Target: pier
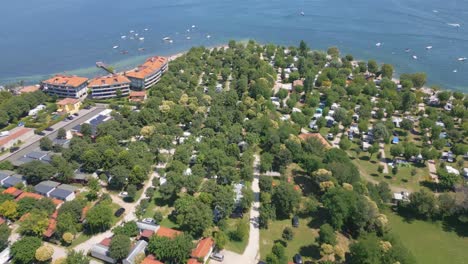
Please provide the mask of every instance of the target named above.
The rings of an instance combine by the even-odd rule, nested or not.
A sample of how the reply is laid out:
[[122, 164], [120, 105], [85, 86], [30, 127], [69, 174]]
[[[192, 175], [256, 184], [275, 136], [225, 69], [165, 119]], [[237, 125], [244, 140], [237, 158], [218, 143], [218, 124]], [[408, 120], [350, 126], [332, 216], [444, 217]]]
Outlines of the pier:
[[108, 72], [108, 73], [113, 74], [114, 74], [114, 70], [113, 67], [110, 66], [101, 61], [97, 61], [99, 62], [96, 62], [96, 66], [99, 68], [101, 68]]

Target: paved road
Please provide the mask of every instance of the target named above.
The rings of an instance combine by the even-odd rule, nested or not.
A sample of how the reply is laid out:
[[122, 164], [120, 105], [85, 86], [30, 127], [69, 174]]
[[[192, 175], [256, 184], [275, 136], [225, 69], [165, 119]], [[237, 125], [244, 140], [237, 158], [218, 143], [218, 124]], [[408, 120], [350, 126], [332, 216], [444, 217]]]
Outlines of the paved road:
[[[51, 132], [45, 131], [46, 136], [53, 140], [56, 138], [59, 128], [64, 128], [67, 130], [73, 128], [73, 127], [82, 123], [89, 119], [98, 114], [105, 109], [105, 105], [99, 105], [88, 110], [87, 109], [83, 109], [79, 111], [80, 116], [71, 121], [62, 121], [52, 126], [55, 130]], [[39, 140], [43, 137], [39, 135], [35, 135], [30, 138], [24, 144], [20, 146], [20, 150], [13, 153], [7, 153], [0, 157], [0, 161], [7, 159], [7, 160], [12, 161], [16, 160], [22, 157], [26, 154], [37, 149], [39, 146]]]
[[[260, 161], [260, 157], [256, 153], [254, 164], [255, 171], [254, 172], [254, 179], [252, 183], [252, 190], [254, 193], [254, 201], [251, 208], [250, 213], [250, 225], [249, 240], [245, 250], [242, 255], [229, 251], [223, 250], [224, 258], [223, 264], [252, 264], [257, 263], [260, 258], [259, 251], [260, 235], [258, 222], [260, 205], [259, 198], [260, 194], [259, 183], [259, 177], [260, 173], [258, 167]], [[214, 260], [210, 260], [210, 264], [218, 264], [220, 263]]]

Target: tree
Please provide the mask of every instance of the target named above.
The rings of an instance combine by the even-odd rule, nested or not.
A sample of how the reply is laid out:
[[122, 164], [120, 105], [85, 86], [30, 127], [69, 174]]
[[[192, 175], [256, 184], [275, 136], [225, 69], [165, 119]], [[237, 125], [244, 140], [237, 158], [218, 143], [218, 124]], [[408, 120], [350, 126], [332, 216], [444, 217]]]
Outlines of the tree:
[[324, 244], [336, 245], [337, 241], [336, 240], [336, 236], [335, 231], [331, 225], [327, 224], [322, 224], [324, 225], [320, 226], [318, 241], [319, 244]]
[[411, 142], [404, 145], [404, 157], [408, 160], [412, 157], [416, 157], [419, 153], [419, 148], [413, 143]]
[[59, 128], [57, 134], [57, 138], [60, 139], [65, 139], [66, 137], [66, 132], [64, 128]]
[[1, 215], [9, 219], [16, 219], [18, 216], [17, 208], [18, 206], [16, 205], [18, 204], [13, 201], [12, 201], [6, 200], [8, 201], [4, 201], [1, 205], [0, 203], [0, 215]]
[[299, 46], [299, 51], [302, 56], [306, 56], [308, 51], [309, 51], [309, 48], [307, 44], [302, 39]]
[[83, 123], [80, 128], [80, 133], [85, 137], [90, 137], [92, 134], [92, 127], [91, 125], [87, 123]]
[[411, 193], [409, 198], [410, 200], [408, 207], [411, 210], [416, 214], [424, 218], [430, 218], [436, 214], [436, 199], [433, 193], [424, 189], [420, 190], [422, 191]]
[[111, 238], [112, 239], [109, 247], [109, 251], [110, 257], [114, 259], [119, 260], [126, 258], [129, 252], [130, 252], [130, 248], [131, 244], [130, 239], [128, 236], [122, 234], [118, 234]]
[[11, 233], [11, 231], [9, 227], [5, 224], [1, 224], [3, 225], [0, 225], [0, 251], [2, 251], [8, 246], [9, 242], [9, 240], [8, 240]]
[[113, 229], [113, 232], [116, 236], [117, 234], [121, 235], [124, 235], [128, 237], [136, 237], [139, 233], [139, 229], [135, 221], [128, 221], [130, 222], [125, 222], [124, 224]]
[[380, 148], [378, 144], [376, 143], [373, 144], [373, 145], [368, 148], [368, 151], [370, 155], [370, 159], [372, 159], [373, 154], [377, 153], [378, 152]]
[[368, 71], [371, 73], [375, 73], [374, 74], [378, 72], [378, 65], [376, 61], [374, 60], [369, 60], [367, 64]]
[[392, 145], [390, 149], [390, 153], [394, 158], [397, 157], [401, 156], [404, 152], [404, 147], [400, 144], [394, 144], [396, 145]]
[[52, 139], [51, 141], [48, 137], [42, 137], [40, 140], [40, 149], [46, 151], [50, 151], [52, 149], [53, 145]]
[[439, 169], [437, 172], [438, 177], [439, 181], [438, 185], [442, 187], [441, 188], [448, 190], [452, 190], [456, 184], [457, 184], [461, 181], [461, 177], [458, 175], [450, 173], [443, 169]]
[[380, 242], [375, 234], [371, 234], [366, 236], [361, 237], [358, 241], [350, 246], [350, 256], [349, 263], [354, 264], [368, 264], [381, 263], [381, 255]]
[[147, 250], [156, 256], [158, 256], [158, 260], [160, 260], [169, 263], [181, 264], [186, 262], [190, 255], [190, 253], [193, 247], [192, 239], [189, 235], [182, 234], [172, 239], [165, 237], [152, 236], [150, 240], [148, 245]]
[[294, 236], [294, 232], [293, 232], [292, 228], [288, 227], [286, 227], [283, 229], [282, 238], [284, 239], [288, 241], [289, 241], [293, 240]]
[[25, 264], [34, 263], [36, 251], [41, 245], [43, 241], [37, 237], [24, 236], [19, 240], [14, 243], [11, 247], [10, 255], [12, 256], [13, 263], [18, 264]]
[[407, 111], [412, 109], [414, 106], [416, 101], [416, 97], [414, 93], [411, 91], [407, 91], [403, 93], [401, 99], [401, 108], [403, 111]]
[[34, 209], [30, 214], [20, 221], [20, 226], [19, 230], [21, 234], [42, 237], [42, 236], [44, 232], [47, 228], [49, 224], [49, 220], [47, 212]]
[[327, 54], [335, 58], [338, 58], [340, 56], [340, 52], [338, 48], [336, 47], [330, 47], [329, 49], [328, 47]]
[[26, 179], [29, 184], [35, 185], [44, 180], [47, 180], [51, 178], [56, 172], [55, 168], [52, 165], [36, 160], [29, 162], [19, 166], [18, 171], [19, 173], [24, 175]]
[[401, 123], [400, 122], [400, 127], [408, 131], [413, 129], [414, 125], [412, 121], [406, 118], [405, 117]]
[[242, 221], [241, 221], [237, 223], [236, 229], [232, 232], [231, 233], [231, 238], [236, 241], [243, 241], [248, 236], [249, 228], [248, 224], [246, 222]]
[[107, 230], [111, 225], [112, 221], [112, 209], [106, 204], [101, 203], [97, 205], [88, 210], [87, 214], [86, 215], [86, 226], [89, 232], [91, 233], [95, 233], [101, 231]]
[[390, 136], [390, 134], [387, 128], [384, 123], [378, 123], [374, 126], [373, 131], [373, 132], [375, 139], [380, 140], [384, 140], [389, 138]]
[[74, 236], [72, 233], [67, 232], [62, 235], [62, 239], [65, 243], [70, 244], [73, 242]]
[[351, 141], [346, 137], [344, 137], [340, 140], [339, 145], [340, 149], [344, 150], [348, 150], [351, 146]]
[[131, 184], [127, 186], [127, 190], [128, 196], [131, 200], [134, 200], [137, 192], [137, 189], [135, 185]]
[[206, 229], [212, 225], [213, 214], [211, 208], [206, 204], [195, 198], [191, 196], [184, 196], [176, 201], [175, 205], [175, 209], [177, 213], [177, 222], [183, 230], [192, 235], [196, 237], [201, 236]]
[[222, 231], [218, 231], [214, 234], [214, 238], [215, 244], [217, 249], [221, 250], [224, 249], [225, 246], [228, 241], [228, 236]]
[[156, 211], [153, 216], [154, 221], [155, 219], [156, 224], [160, 224], [164, 217], [163, 216], [161, 212], [160, 211]]
[[49, 261], [52, 257], [54, 252], [54, 250], [51, 246], [45, 245], [42, 246], [36, 249], [35, 256], [36, 260], [43, 262]]
[[392, 79], [393, 75], [393, 66], [390, 64], [383, 64], [381, 68], [382, 77], [385, 78]]
[[300, 195], [298, 191], [294, 189], [293, 185], [285, 183], [281, 183], [280, 185], [274, 188], [272, 196], [272, 203], [276, 209], [276, 213], [279, 218], [284, 219], [289, 218], [289, 217], [299, 205], [300, 199]]
[[81, 251], [75, 251], [73, 250], [68, 252], [67, 257], [64, 263], [62, 264], [90, 264], [90, 259]]

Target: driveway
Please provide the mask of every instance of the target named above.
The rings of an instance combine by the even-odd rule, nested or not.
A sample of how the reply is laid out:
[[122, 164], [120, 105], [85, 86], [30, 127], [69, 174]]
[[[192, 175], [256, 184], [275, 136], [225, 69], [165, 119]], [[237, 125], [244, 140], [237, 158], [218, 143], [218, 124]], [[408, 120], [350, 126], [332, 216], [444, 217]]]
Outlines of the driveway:
[[[255, 154], [254, 167], [254, 177], [251, 188], [254, 193], [254, 201], [251, 208], [250, 213], [250, 225], [249, 240], [245, 250], [242, 255], [229, 251], [225, 250], [221, 253], [224, 255], [224, 261], [221, 263], [230, 264], [252, 264], [257, 263], [260, 258], [259, 253], [259, 245], [260, 239], [259, 224], [258, 224], [260, 204], [259, 199], [260, 194], [259, 181], [259, 177], [260, 173], [258, 167], [260, 160], [259, 155]], [[219, 264], [219, 262], [214, 260], [210, 260], [210, 264]]]
[[437, 173], [436, 164], [435, 166], [435, 161], [433, 160], [429, 160], [428, 163], [428, 167], [430, 174], [431, 179], [435, 180], [433, 181], [437, 183], [439, 182], [439, 181]]
[[[54, 128], [54, 131], [51, 132], [45, 131], [47, 137], [48, 137], [52, 140], [56, 138], [59, 128], [70, 129], [77, 125], [81, 124], [106, 109], [104, 105], [99, 105], [90, 109], [84, 109], [80, 110], [79, 114], [80, 115], [73, 120], [69, 121], [62, 121], [50, 127]], [[7, 159], [7, 160], [12, 161], [16, 160], [22, 157], [26, 154], [39, 148], [39, 142], [42, 136], [35, 134], [27, 140], [21, 145], [19, 150], [13, 153], [6, 153], [0, 157], [0, 161]]]

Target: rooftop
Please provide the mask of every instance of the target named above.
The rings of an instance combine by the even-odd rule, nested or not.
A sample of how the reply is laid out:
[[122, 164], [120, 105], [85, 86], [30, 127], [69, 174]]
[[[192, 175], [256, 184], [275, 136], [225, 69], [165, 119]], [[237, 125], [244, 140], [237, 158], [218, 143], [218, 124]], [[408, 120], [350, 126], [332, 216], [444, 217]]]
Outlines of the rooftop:
[[182, 232], [180, 231], [165, 227], [162, 226], [157, 230], [156, 235], [162, 237], [174, 238], [181, 234]]
[[31, 131], [33, 131], [33, 129], [24, 127], [18, 127], [12, 130], [11, 130], [9, 135], [0, 139], [0, 146], [1, 146], [9, 142], [18, 138]]
[[107, 75], [109, 76], [98, 77], [91, 80], [90, 81], [88, 85], [88, 87], [95, 87], [112, 85], [124, 83], [130, 83], [130, 81], [126, 76], [122, 75]]
[[149, 255], [140, 263], [143, 264], [164, 264], [164, 263], [157, 260], [156, 259], [154, 255]]
[[64, 85], [72, 87], [78, 87], [84, 83], [88, 81], [88, 79], [83, 77], [73, 76], [59, 75], [57, 75], [47, 80], [43, 81], [43, 84], [58, 85]]
[[57, 102], [57, 105], [64, 105], [75, 104], [81, 101], [79, 99], [71, 98], [65, 98]]
[[104, 246], [109, 247], [111, 242], [112, 238], [104, 238], [99, 244]]
[[127, 72], [126, 71], [126, 76], [141, 79], [143, 79], [152, 74], [156, 71], [159, 70], [162, 66], [168, 62], [167, 58], [157, 56], [153, 56], [155, 57], [148, 58], [142, 65], [138, 66], [135, 70]]
[[28, 192], [24, 192], [18, 196], [15, 200], [18, 201], [26, 197], [35, 198], [33, 199], [39, 200], [43, 198], [43, 196], [39, 194]]
[[50, 196], [61, 199], [65, 200], [68, 197], [73, 193], [73, 191], [57, 188], [50, 192]]
[[196, 258], [205, 258], [210, 252], [214, 244], [214, 243], [213, 239], [209, 238], [205, 238], [201, 240], [200, 240], [195, 249], [192, 250], [191, 257]]
[[40, 87], [39, 85], [33, 85], [29, 86], [24, 86], [20, 89], [17, 91], [22, 94], [23, 93], [29, 93], [37, 91], [41, 88]]
[[129, 96], [130, 97], [142, 97], [146, 96], [146, 91], [130, 91]]
[[9, 194], [13, 196], [14, 197], [18, 197], [22, 192], [22, 191], [14, 187], [10, 187], [3, 191], [3, 194]]

